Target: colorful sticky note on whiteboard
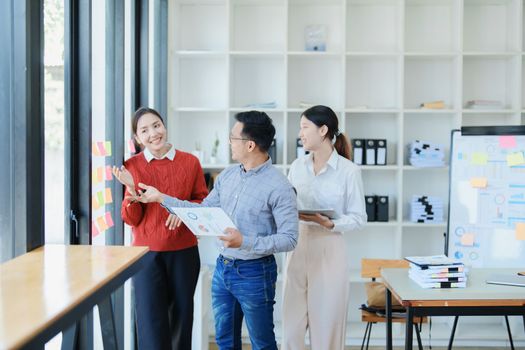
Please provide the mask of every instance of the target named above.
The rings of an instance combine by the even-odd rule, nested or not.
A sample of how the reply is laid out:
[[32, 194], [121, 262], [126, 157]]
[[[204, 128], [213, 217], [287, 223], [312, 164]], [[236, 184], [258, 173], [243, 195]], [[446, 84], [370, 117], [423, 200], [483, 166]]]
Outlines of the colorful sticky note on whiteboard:
[[478, 165], [486, 165], [488, 160], [488, 154], [484, 153], [476, 152], [477, 153], [473, 153], [471, 159], [471, 164]]
[[521, 223], [516, 223], [515, 230], [515, 236], [517, 240], [525, 241], [525, 223], [523, 222], [519, 222]]
[[92, 144], [92, 152], [93, 156], [99, 156], [101, 155], [97, 144], [98, 143], [94, 142]]
[[506, 149], [511, 148], [515, 148], [516, 146], [516, 137], [514, 136], [500, 136], [499, 139], [499, 146], [502, 148]]
[[514, 166], [521, 165], [525, 164], [525, 158], [524, 160], [523, 152], [514, 152], [516, 153], [508, 154], [507, 154], [506, 158], [508, 167], [509, 166]]
[[473, 246], [474, 244], [474, 238], [475, 238], [473, 233], [464, 233], [461, 237], [461, 244], [464, 246]]
[[471, 187], [476, 188], [486, 188], [488, 183], [487, 178], [471, 178], [470, 181]]
[[104, 169], [103, 167], [99, 167], [95, 170], [97, 170], [97, 183], [103, 182], [104, 180]]
[[92, 197], [92, 207], [95, 211], [96, 210], [100, 208], [100, 204], [98, 198], [98, 196], [94, 195]]

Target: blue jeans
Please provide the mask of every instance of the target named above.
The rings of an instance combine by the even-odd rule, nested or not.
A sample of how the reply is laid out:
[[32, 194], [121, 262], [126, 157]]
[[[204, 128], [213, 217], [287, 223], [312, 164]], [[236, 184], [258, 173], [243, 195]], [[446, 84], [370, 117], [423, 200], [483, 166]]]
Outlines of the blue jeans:
[[240, 350], [242, 346], [241, 341], [241, 329], [243, 318], [245, 318], [253, 350], [277, 350], [274, 331], [273, 314], [275, 300], [275, 291], [277, 275], [277, 266], [273, 255], [253, 260], [246, 260], [230, 259], [219, 255], [212, 283], [212, 303], [215, 320], [216, 336], [216, 341], [220, 350]]

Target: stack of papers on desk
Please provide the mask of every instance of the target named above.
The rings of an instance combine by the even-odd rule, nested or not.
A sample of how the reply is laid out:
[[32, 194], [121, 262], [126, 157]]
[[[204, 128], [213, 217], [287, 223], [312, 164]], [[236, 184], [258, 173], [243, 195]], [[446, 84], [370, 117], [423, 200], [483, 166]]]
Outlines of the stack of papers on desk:
[[443, 203], [440, 197], [425, 196], [413, 195], [411, 203], [411, 216], [410, 218], [412, 222], [421, 223], [443, 222]]
[[443, 145], [431, 143], [429, 142], [416, 140], [409, 144], [409, 155], [410, 153], [409, 162], [410, 164], [416, 167], [441, 167], [445, 165], [444, 160], [445, 155]]
[[405, 259], [410, 262], [409, 277], [421, 287], [424, 288], [465, 288], [467, 281], [467, 271], [463, 263], [457, 262], [444, 255], [437, 255], [435, 256], [405, 257]]

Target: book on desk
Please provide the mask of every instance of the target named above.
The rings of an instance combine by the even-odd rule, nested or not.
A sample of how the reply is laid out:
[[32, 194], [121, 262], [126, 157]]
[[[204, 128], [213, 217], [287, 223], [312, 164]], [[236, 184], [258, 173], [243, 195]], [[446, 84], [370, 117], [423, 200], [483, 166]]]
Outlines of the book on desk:
[[423, 288], [466, 288], [467, 276], [464, 264], [453, 260], [444, 255], [435, 255], [433, 256], [413, 256], [404, 258], [410, 263], [409, 278]]

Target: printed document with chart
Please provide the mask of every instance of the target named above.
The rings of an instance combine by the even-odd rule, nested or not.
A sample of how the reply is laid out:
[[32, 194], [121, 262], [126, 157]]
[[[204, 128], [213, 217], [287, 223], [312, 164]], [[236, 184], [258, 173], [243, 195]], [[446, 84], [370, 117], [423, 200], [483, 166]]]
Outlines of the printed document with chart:
[[228, 215], [219, 207], [197, 207], [191, 208], [169, 207], [170, 211], [179, 217], [186, 226], [197, 236], [225, 236], [224, 230], [229, 227], [236, 228], [236, 227]]

